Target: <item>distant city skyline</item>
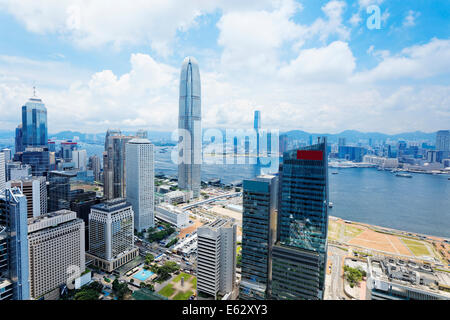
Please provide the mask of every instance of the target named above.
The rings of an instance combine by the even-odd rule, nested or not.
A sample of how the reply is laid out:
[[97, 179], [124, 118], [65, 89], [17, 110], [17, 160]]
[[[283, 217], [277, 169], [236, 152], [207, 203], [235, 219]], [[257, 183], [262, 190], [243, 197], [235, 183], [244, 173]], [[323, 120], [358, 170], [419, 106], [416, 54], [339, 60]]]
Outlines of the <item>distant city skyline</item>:
[[[243, 3], [216, 1], [184, 5], [172, 0], [162, 7], [146, 4], [130, 8], [99, 1], [81, 8], [73, 1], [67, 0], [54, 7], [44, 3], [22, 3], [4, 0], [0, 4], [0, 44], [2, 51], [0, 58], [0, 111], [2, 115], [0, 126], [3, 130], [14, 130], [21, 121], [17, 111], [33, 94], [33, 86], [37, 87], [36, 94], [47, 106], [50, 133], [65, 130], [81, 130], [91, 133], [119, 127], [124, 131], [136, 127], [158, 131], [177, 128], [173, 117], [178, 107], [178, 82], [179, 64], [185, 56], [194, 55], [202, 67], [203, 107], [203, 127], [238, 128], [252, 127], [253, 111], [260, 109], [265, 126], [283, 131], [298, 129], [311, 132], [338, 132], [346, 129], [392, 133], [419, 130], [429, 132], [444, 129], [450, 118], [448, 103], [450, 83], [450, 22], [442, 13], [450, 11], [450, 4], [443, 2], [424, 3], [420, 2], [370, 1], [247, 1]], [[371, 4], [377, 4], [381, 13], [380, 29], [368, 29], [366, 8]], [[109, 23], [118, 19], [127, 23], [117, 25]]]

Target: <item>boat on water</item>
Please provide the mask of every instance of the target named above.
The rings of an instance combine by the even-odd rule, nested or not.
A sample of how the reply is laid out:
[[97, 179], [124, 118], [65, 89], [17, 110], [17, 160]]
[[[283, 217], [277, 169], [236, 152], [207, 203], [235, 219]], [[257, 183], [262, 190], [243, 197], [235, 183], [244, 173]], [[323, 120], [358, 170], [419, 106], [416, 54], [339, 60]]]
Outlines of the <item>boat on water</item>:
[[399, 177], [412, 178], [412, 175], [407, 173], [396, 173], [395, 176]]
[[334, 175], [338, 174], [338, 172], [332, 172], [333, 176]]
[[328, 208], [332, 208], [333, 206], [333, 202], [329, 202], [328, 206], [330, 207]]

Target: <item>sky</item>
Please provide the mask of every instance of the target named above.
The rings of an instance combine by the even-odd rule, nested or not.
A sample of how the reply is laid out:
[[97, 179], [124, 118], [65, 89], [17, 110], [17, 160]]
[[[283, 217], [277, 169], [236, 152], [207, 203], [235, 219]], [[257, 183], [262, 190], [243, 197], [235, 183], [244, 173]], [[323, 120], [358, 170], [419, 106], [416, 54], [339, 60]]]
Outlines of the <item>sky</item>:
[[337, 133], [345, 130], [374, 131], [392, 134], [419, 130], [429, 132], [450, 128], [450, 1], [432, 0], [330, 0], [245, 0], [135, 0], [131, 1], [99, 0], [0, 0], [0, 130], [13, 130], [21, 122], [21, 107], [33, 94], [33, 85], [48, 109], [49, 133], [71, 130], [97, 134], [111, 128], [130, 130], [172, 131], [177, 127], [180, 66], [185, 56], [194, 56], [199, 62], [202, 90], [202, 127], [207, 128], [252, 128], [253, 110], [260, 110], [263, 129], [294, 130], [322, 133]]

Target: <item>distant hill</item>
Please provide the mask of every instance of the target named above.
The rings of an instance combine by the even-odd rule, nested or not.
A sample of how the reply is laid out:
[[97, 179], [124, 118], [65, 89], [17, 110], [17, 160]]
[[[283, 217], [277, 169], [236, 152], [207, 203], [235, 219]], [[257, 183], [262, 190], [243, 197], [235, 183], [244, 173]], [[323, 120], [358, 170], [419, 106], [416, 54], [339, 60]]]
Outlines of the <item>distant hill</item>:
[[313, 135], [313, 141], [317, 139], [317, 137], [322, 136], [326, 136], [331, 144], [337, 142], [339, 138], [345, 138], [347, 143], [356, 143], [362, 140], [369, 140], [370, 137], [374, 142], [378, 141], [391, 140], [396, 141], [400, 140], [413, 141], [424, 141], [435, 142], [436, 136], [436, 132], [432, 133], [426, 133], [419, 131], [396, 134], [392, 135], [376, 132], [367, 132], [367, 133], [354, 130], [346, 130], [342, 132], [337, 134], [319, 133], [310, 133], [298, 130], [294, 130], [283, 133], [292, 139], [309, 141], [309, 137]]
[[[286, 134], [290, 139], [309, 141], [309, 137], [312, 136], [314, 141], [320, 136], [326, 136], [329, 142], [333, 143], [337, 142], [339, 138], [345, 138], [347, 143], [356, 143], [363, 139], [367, 141], [370, 137], [374, 142], [388, 140], [399, 141], [397, 140], [416, 141], [428, 141], [434, 144], [436, 137], [436, 132], [431, 133], [427, 133], [419, 131], [396, 134], [392, 135], [376, 132], [362, 132], [354, 130], [346, 130], [338, 134], [320, 133], [310, 133], [299, 130], [293, 130], [282, 133]], [[63, 140], [76, 139], [77, 136], [80, 141], [90, 143], [103, 143], [104, 141], [106, 132], [102, 133], [88, 134], [76, 131], [63, 131], [61, 132], [49, 134], [49, 138], [55, 138], [58, 140]], [[172, 132], [152, 131], [148, 131], [148, 136], [151, 141], [171, 141]], [[15, 134], [15, 130], [0, 130], [0, 139], [6, 139], [9, 141], [13, 141]], [[122, 133], [126, 135], [134, 135], [137, 131], [123, 131]]]

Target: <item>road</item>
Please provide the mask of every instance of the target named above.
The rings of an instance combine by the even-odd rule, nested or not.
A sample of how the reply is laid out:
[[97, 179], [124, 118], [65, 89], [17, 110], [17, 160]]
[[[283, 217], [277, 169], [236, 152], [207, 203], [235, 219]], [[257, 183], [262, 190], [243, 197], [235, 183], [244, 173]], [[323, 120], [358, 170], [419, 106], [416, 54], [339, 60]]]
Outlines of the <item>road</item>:
[[343, 289], [343, 279], [341, 278], [341, 274], [343, 259], [347, 252], [335, 247], [328, 245], [328, 251], [332, 254], [327, 258], [332, 262], [331, 274], [327, 274], [325, 283], [326, 287], [325, 292], [325, 300], [340, 300], [345, 299], [345, 295]]

